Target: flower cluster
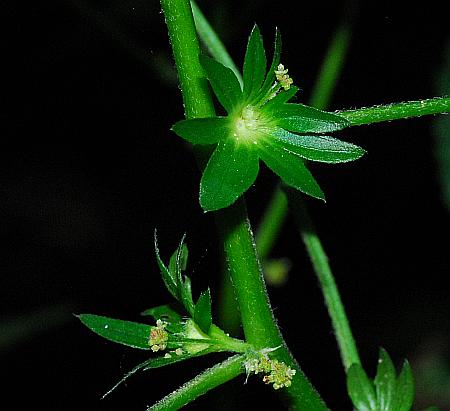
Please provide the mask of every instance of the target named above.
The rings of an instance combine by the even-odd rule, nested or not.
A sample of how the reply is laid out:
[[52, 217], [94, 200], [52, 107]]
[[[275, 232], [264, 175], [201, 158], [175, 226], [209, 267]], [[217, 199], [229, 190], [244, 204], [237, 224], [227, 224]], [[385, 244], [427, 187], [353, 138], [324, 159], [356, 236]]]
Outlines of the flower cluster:
[[296, 370], [292, 369], [283, 362], [281, 362], [275, 359], [270, 359], [266, 352], [260, 352], [256, 357], [247, 359], [244, 364], [248, 376], [251, 373], [258, 374], [260, 373], [265, 374], [262, 381], [267, 384], [273, 384], [273, 388], [277, 390], [284, 387], [288, 387], [291, 385], [293, 376], [296, 374]]
[[289, 90], [291, 85], [293, 84], [293, 79], [287, 74], [289, 69], [285, 69], [284, 65], [283, 64], [279, 64], [277, 68], [278, 69], [274, 71], [275, 73], [277, 82], [282, 86], [284, 90]]
[[159, 319], [158, 319], [155, 326], [151, 327], [149, 339], [148, 344], [153, 352], [161, 351], [166, 349], [167, 344], [169, 335], [165, 329], [167, 325], [167, 323]]

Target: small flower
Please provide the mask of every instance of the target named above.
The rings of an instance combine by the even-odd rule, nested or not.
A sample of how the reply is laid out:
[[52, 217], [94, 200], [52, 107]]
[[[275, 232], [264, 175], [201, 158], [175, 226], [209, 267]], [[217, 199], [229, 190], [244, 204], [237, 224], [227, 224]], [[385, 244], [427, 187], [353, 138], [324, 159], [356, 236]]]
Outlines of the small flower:
[[288, 69], [285, 69], [283, 64], [279, 64], [277, 68], [278, 69], [274, 71], [276, 76], [276, 80], [280, 83], [284, 90], [289, 90], [291, 85], [293, 84], [293, 80], [289, 77], [288, 73]]
[[325, 195], [305, 165], [305, 160], [332, 163], [348, 162], [359, 158], [366, 152], [359, 147], [322, 134], [328, 133], [348, 127], [350, 123], [343, 117], [300, 104], [288, 103], [298, 91], [288, 74], [288, 70], [280, 63], [281, 41], [280, 34], [276, 32], [274, 55], [270, 68], [266, 75], [266, 57], [259, 29], [255, 26], [250, 36], [244, 61], [243, 74], [243, 88], [231, 70], [215, 60], [205, 56], [200, 56], [200, 61], [214, 92], [229, 115], [209, 118], [199, 118], [179, 121], [172, 128], [175, 133], [193, 144], [209, 145], [217, 144], [204, 170], [200, 184], [200, 204], [205, 211], [217, 210], [231, 205], [254, 183], [258, 174], [260, 159], [287, 184], [309, 195], [323, 200]]
[[277, 390], [284, 387], [289, 387], [291, 384], [293, 376], [296, 374], [296, 370], [292, 369], [283, 362], [281, 362], [275, 359], [273, 360], [269, 358], [266, 352], [260, 351], [244, 362], [244, 366], [247, 373], [247, 379], [250, 373], [257, 374], [261, 373], [265, 374], [262, 381], [267, 384], [273, 384], [274, 389]]
[[263, 378], [263, 381], [267, 384], [273, 384], [274, 389], [277, 390], [284, 387], [288, 387], [291, 385], [293, 376], [296, 374], [296, 370], [292, 369], [283, 362], [279, 362], [278, 360], [271, 360], [271, 368], [270, 373]]
[[168, 339], [168, 333], [165, 329], [167, 325], [167, 323], [159, 319], [158, 319], [156, 323], [156, 327], [151, 327], [149, 340], [148, 343], [152, 351], [156, 352], [160, 350], [164, 350], [166, 348]]

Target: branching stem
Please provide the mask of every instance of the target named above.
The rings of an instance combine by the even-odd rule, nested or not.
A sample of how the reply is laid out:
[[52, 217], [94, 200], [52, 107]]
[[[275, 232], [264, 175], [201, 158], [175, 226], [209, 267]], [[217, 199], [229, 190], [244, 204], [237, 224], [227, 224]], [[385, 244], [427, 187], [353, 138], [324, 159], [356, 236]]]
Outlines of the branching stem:
[[[291, 387], [284, 389], [289, 399], [291, 409], [317, 411], [324, 411], [326, 408], [319, 396], [304, 375], [288, 350], [273, 316], [256, 252], [254, 240], [248, 219], [244, 199], [240, 199], [233, 206], [216, 213], [216, 220], [223, 240], [231, 277], [236, 290], [236, 294], [242, 315], [242, 321], [247, 342], [258, 348], [280, 347], [271, 356], [283, 362], [296, 371]], [[213, 104], [206, 85], [206, 80], [199, 62], [199, 47], [189, 0], [161, 0], [176, 63], [187, 118], [214, 116]], [[219, 384], [206, 373], [203, 384], [212, 388]], [[195, 391], [190, 395], [189, 385], [185, 390], [189, 402], [196, 398]]]
[[450, 113], [450, 97], [442, 98], [434, 98], [416, 101], [411, 101], [399, 103], [383, 105], [353, 110], [336, 112], [341, 116], [345, 117], [353, 126], [360, 125], [370, 124], [378, 122], [388, 121], [441, 113]]

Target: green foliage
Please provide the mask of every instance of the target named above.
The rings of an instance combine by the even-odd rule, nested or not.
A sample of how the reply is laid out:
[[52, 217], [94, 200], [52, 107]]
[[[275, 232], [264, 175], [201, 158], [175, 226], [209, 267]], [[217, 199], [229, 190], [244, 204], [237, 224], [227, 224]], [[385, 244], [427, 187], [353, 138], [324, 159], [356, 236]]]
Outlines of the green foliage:
[[[267, 62], [261, 35], [256, 25], [251, 32], [245, 56], [242, 83], [239, 75], [215, 59], [199, 55], [189, 2], [161, 0], [172, 43], [188, 119], [173, 125], [174, 132], [193, 144], [217, 145], [204, 171], [200, 185], [200, 204], [206, 212], [231, 206], [257, 179], [260, 159], [289, 185], [313, 197], [324, 199], [324, 194], [305, 165], [306, 161], [340, 163], [356, 160], [365, 153], [360, 147], [323, 135], [349, 126], [412, 116], [448, 111], [450, 99], [435, 99], [343, 112], [338, 115], [298, 104], [289, 103], [298, 90], [280, 62], [281, 36], [276, 32], [272, 63], [266, 74]], [[242, 315], [244, 330], [249, 343], [231, 338], [212, 322], [212, 305], [210, 289], [204, 290], [194, 304], [190, 279], [184, 273], [187, 265], [188, 251], [183, 238], [166, 266], [160, 256], [155, 232], [156, 258], [164, 284], [176, 302], [147, 309], [141, 315], [153, 317], [157, 324], [153, 326], [88, 314], [79, 315], [81, 322], [101, 337], [130, 347], [158, 352], [168, 350], [163, 355], [148, 359], [131, 370], [112, 389], [138, 371], [156, 368], [208, 353], [222, 351], [241, 353], [204, 372], [153, 406], [152, 410], [176, 410], [213, 388], [240, 374], [244, 365], [248, 373], [264, 373], [264, 382], [273, 384], [275, 389], [286, 388], [295, 409], [325, 410], [326, 406], [305, 377], [288, 350], [274, 320], [262, 279], [244, 203], [227, 212], [220, 225]], [[348, 370], [348, 391], [357, 411], [408, 411], [412, 406], [414, 387], [411, 369], [406, 361], [398, 378], [387, 352], [381, 350], [376, 378], [372, 382], [362, 368], [350, 333], [341, 333], [343, 339], [357, 355], [344, 357], [344, 365], [354, 363]], [[213, 107], [199, 74], [205, 74], [215, 94], [227, 113], [226, 117], [193, 118], [212, 116]], [[327, 299], [327, 303], [340, 304], [339, 297], [335, 295]], [[333, 278], [330, 274], [319, 278], [322, 283]], [[347, 321], [342, 309], [342, 319]], [[322, 265], [325, 258], [318, 259]], [[266, 343], [277, 347], [266, 347]]]
[[[200, 294], [195, 305], [193, 301], [190, 278], [181, 273], [187, 268], [188, 250], [183, 237], [166, 266], [160, 257], [155, 231], [155, 250], [157, 262], [165, 285], [177, 302], [153, 307], [142, 312], [142, 316], [150, 316], [157, 322], [155, 326], [90, 314], [82, 314], [78, 316], [81, 322], [92, 331], [107, 340], [134, 348], [159, 352], [165, 351], [164, 355], [148, 359], [135, 367], [107, 392], [105, 396], [112, 392], [119, 385], [140, 370], [147, 370], [173, 364], [195, 357], [215, 352], [226, 351], [242, 353], [248, 351], [248, 345], [244, 342], [230, 337], [212, 323], [212, 302], [209, 288]], [[186, 314], [192, 318], [187, 318]]]
[[250, 35], [244, 61], [242, 90], [238, 79], [232, 70], [212, 58], [200, 55], [200, 61], [217, 98], [228, 113], [228, 117], [198, 118], [179, 121], [171, 128], [175, 133], [193, 144], [217, 144], [203, 173], [200, 185], [200, 204], [205, 211], [212, 211], [227, 207], [236, 201], [256, 180], [259, 170], [259, 160], [261, 160], [288, 184], [307, 194], [320, 199], [325, 199], [324, 194], [305, 165], [305, 160], [333, 163], [338, 163], [356, 160], [364, 154], [364, 150], [359, 147], [318, 133], [329, 133], [350, 126], [349, 121], [340, 116], [300, 104], [287, 103], [299, 89], [291, 85], [292, 81], [283, 66], [279, 64], [281, 48], [281, 35], [276, 31], [273, 59], [268, 73], [265, 49], [259, 29], [255, 26]]
[[198, 325], [203, 332], [208, 333], [212, 323], [211, 298], [209, 287], [206, 291], [202, 292], [195, 306], [193, 318], [194, 322]]
[[102, 337], [111, 341], [132, 347], [147, 350], [151, 349], [148, 343], [151, 327], [150, 325], [143, 324], [127, 321], [112, 319], [107, 317], [89, 314], [82, 314], [77, 316], [82, 323], [94, 332]]
[[168, 266], [164, 265], [160, 256], [157, 241], [156, 230], [154, 240], [156, 257], [161, 274], [167, 289], [184, 307], [188, 313], [192, 316], [194, 312], [194, 305], [192, 295], [190, 278], [182, 275], [182, 271], [186, 268], [188, 255], [187, 247], [184, 243], [185, 235], [181, 240], [179, 246], [172, 255]]
[[368, 377], [366, 373], [360, 364], [354, 364], [348, 369], [347, 376], [347, 386], [349, 394], [354, 406], [357, 411], [408, 411], [411, 409], [414, 397], [414, 383], [411, 369], [407, 361], [404, 362], [400, 375], [397, 377], [394, 365], [388, 354], [385, 350], [380, 349], [376, 378], [372, 382]]

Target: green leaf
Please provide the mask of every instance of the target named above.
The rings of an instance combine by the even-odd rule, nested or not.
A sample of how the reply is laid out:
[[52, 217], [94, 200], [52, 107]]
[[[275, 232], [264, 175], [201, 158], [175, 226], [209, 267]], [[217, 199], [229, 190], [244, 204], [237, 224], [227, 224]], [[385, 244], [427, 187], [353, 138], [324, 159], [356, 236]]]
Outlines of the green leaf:
[[[273, 85], [275, 81], [276, 75], [275, 77], [275, 72], [280, 62], [281, 48], [282, 44], [281, 39], [281, 35], [277, 27], [275, 35], [274, 51], [271, 65], [268, 72], [260, 91], [259, 96], [263, 98], [266, 96]], [[294, 88], [296, 89], [290, 98], [293, 96], [298, 89]], [[290, 90], [293, 88], [292, 86]]]
[[185, 276], [184, 275], [184, 279], [182, 287], [180, 291], [181, 291], [181, 301], [190, 315], [193, 316], [194, 312], [194, 305], [192, 295], [191, 282], [189, 277]]
[[172, 255], [170, 259], [168, 268], [172, 275], [176, 278], [177, 288], [179, 288], [179, 295], [181, 295], [180, 292], [182, 285], [183, 287], [182, 273], [186, 268], [187, 264], [188, 254], [188, 250], [186, 245], [184, 242], [186, 235], [184, 234], [181, 240], [179, 245]]
[[151, 359], [143, 362], [136, 366], [131, 370], [125, 374], [121, 380], [120, 380], [110, 389], [102, 396], [102, 400], [103, 399], [111, 393], [120, 385], [124, 382], [130, 377], [140, 370], [144, 369], [146, 365], [150, 363], [153, 360]]
[[219, 101], [229, 114], [238, 106], [242, 104], [242, 91], [238, 80], [232, 70], [213, 59], [204, 55], [200, 55], [200, 61], [206, 73], [208, 80], [209, 80], [215, 94]]
[[396, 387], [396, 381], [397, 377], [395, 368], [389, 355], [384, 349], [380, 348], [377, 372], [374, 382], [377, 396], [377, 411], [390, 411], [391, 409]]
[[144, 324], [121, 320], [113, 319], [107, 317], [89, 314], [81, 314], [78, 317], [82, 323], [94, 332], [104, 338], [117, 343], [132, 347], [147, 350], [151, 349], [148, 343], [151, 327], [151, 326]]
[[102, 400], [104, 398], [117, 388], [120, 385], [137, 372], [141, 370], [146, 371], [148, 370], [162, 367], [176, 363], [198, 356], [207, 354], [209, 352], [205, 351], [194, 354], [190, 354], [186, 353], [181, 355], [177, 355], [174, 353], [170, 354], [169, 358], [163, 356], [149, 359], [136, 366], [130, 371], [124, 375], [122, 379], [117, 382], [111, 389], [102, 396]]
[[392, 411], [409, 411], [412, 406], [414, 398], [414, 384], [412, 372], [409, 363], [405, 360], [402, 370], [397, 380], [396, 388], [395, 393], [395, 397], [393, 402]]
[[151, 316], [155, 321], [159, 320], [163, 320], [170, 323], [176, 323], [181, 322], [182, 318], [181, 314], [172, 307], [172, 305], [161, 305], [146, 310], [141, 313], [142, 316]]
[[357, 411], [378, 411], [376, 407], [376, 400], [375, 391], [371, 381], [370, 381], [361, 365], [356, 363], [351, 365], [347, 372], [347, 389], [354, 406]]
[[162, 305], [147, 309], [140, 314], [143, 316], [151, 316], [155, 320], [166, 320], [169, 322], [177, 322], [181, 320], [182, 316], [174, 309], [173, 309], [171, 305]]
[[214, 144], [221, 140], [225, 139], [230, 133], [230, 120], [226, 117], [215, 117], [211, 118], [199, 118], [184, 120], [178, 122], [172, 126], [172, 130], [179, 136], [193, 144], [201, 144], [203, 145]]
[[164, 264], [160, 257], [157, 240], [157, 233], [155, 229], [154, 236], [154, 243], [156, 256], [158, 265], [165, 285], [169, 292], [178, 300], [178, 292], [177, 281], [176, 277]]
[[339, 163], [352, 161], [361, 157], [366, 152], [358, 146], [328, 136], [318, 135], [297, 135], [280, 128], [275, 128], [271, 134], [275, 139], [274, 143], [277, 143], [282, 149], [287, 150], [300, 156], [308, 160], [330, 163]]
[[193, 315], [194, 306], [192, 296], [190, 279], [186, 276], [182, 276], [182, 271], [186, 269], [188, 254], [188, 249], [184, 242], [185, 238], [184, 234], [178, 247], [172, 255], [169, 262], [169, 266], [168, 270], [175, 279], [176, 281], [176, 298], [185, 308], [190, 315]]
[[208, 334], [210, 328], [212, 323], [211, 297], [210, 291], [209, 287], [206, 291], [202, 292], [195, 306], [194, 314], [193, 319], [194, 321], [200, 328], [204, 333]]
[[258, 26], [255, 25], [250, 35], [245, 56], [243, 70], [243, 95], [245, 100], [250, 101], [257, 95], [265, 78], [266, 70], [266, 58], [261, 35]]
[[287, 184], [313, 197], [324, 200], [325, 196], [323, 192], [312, 175], [306, 167], [302, 159], [295, 154], [277, 147], [273, 144], [269, 144], [262, 141], [258, 145], [260, 149], [259, 154], [261, 158], [271, 170], [280, 177]]
[[259, 169], [258, 158], [255, 150], [251, 149], [244, 143], [238, 144], [232, 139], [227, 139], [224, 141], [220, 142], [209, 160], [202, 177], [200, 185], [200, 204], [205, 211], [211, 211], [220, 209], [228, 206], [235, 202], [254, 182], [257, 176]]
[[268, 111], [276, 118], [277, 125], [290, 131], [301, 133], [325, 133], [340, 130], [350, 125], [350, 123], [344, 118], [337, 115], [300, 104], [286, 103], [287, 104], [278, 105], [267, 108], [268, 107], [263, 106], [263, 110]]
[[271, 99], [265, 104], [262, 106], [264, 111], [268, 113], [270, 113], [271, 116], [278, 106], [283, 105], [289, 101], [290, 99], [294, 97], [298, 90], [298, 87], [294, 86], [290, 86], [289, 90], [283, 90], [279, 92], [276, 96]]

